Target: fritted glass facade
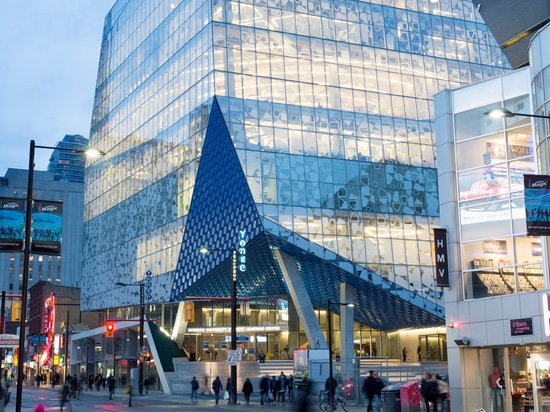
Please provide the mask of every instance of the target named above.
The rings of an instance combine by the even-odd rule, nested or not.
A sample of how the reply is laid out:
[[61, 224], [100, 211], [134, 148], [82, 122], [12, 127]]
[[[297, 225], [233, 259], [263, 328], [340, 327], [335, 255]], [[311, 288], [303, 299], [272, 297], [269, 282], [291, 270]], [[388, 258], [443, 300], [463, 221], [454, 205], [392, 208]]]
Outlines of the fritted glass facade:
[[[438, 225], [439, 212], [432, 98], [435, 92], [499, 75], [511, 67], [470, 1], [428, 0], [349, 1], [285, 0], [137, 1], [119, 0], [106, 18], [90, 139], [90, 144], [108, 153], [107, 158], [88, 165], [85, 218], [86, 237], [83, 302], [90, 310], [112, 306], [110, 291], [115, 281], [140, 281], [148, 268], [155, 274], [153, 301], [160, 302], [183, 300], [189, 288], [206, 280], [209, 268], [197, 275], [191, 255], [188, 222], [204, 222], [228, 211], [193, 206], [198, 171], [223, 165], [223, 153], [214, 153], [201, 163], [203, 145], [216, 133], [228, 133], [232, 143], [227, 150], [236, 153], [246, 187], [245, 193], [253, 200], [253, 212], [248, 211], [249, 233], [263, 237], [271, 247], [287, 247], [288, 254], [310, 253], [329, 265], [319, 272], [327, 275], [311, 283], [333, 291], [342, 279], [363, 291], [372, 284], [392, 297], [434, 317], [413, 316], [421, 327], [443, 323], [441, 292], [435, 286], [431, 230]], [[218, 174], [219, 179], [200, 186], [201, 191], [222, 192], [231, 186]], [[380, 328], [385, 315], [374, 310], [356, 321]], [[213, 229], [208, 231], [216, 248], [227, 249], [236, 245]], [[303, 257], [299, 265], [304, 277], [317, 275], [306, 266], [317, 264]], [[225, 130], [210, 115], [219, 108]], [[96, 282], [99, 271], [107, 281]], [[329, 276], [333, 266], [342, 271]]]

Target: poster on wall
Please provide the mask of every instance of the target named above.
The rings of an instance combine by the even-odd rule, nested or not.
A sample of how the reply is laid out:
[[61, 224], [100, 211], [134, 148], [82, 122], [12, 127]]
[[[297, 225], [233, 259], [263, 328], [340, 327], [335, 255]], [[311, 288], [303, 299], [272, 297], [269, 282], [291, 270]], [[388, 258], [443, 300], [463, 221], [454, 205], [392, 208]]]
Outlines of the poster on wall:
[[12, 251], [17, 250], [21, 251], [23, 248], [25, 217], [25, 199], [7, 198], [0, 198], [0, 251]]
[[546, 236], [550, 235], [550, 176], [542, 175], [526, 175], [524, 177], [525, 209], [527, 232], [527, 236]]
[[62, 202], [46, 201], [35, 201], [33, 211], [33, 219], [31, 252], [34, 253], [54, 255], [59, 255], [61, 252], [61, 248], [63, 213], [63, 206]]
[[490, 241], [484, 241], [483, 244], [483, 253], [492, 254], [498, 254], [507, 255], [507, 245], [505, 240], [492, 240]]

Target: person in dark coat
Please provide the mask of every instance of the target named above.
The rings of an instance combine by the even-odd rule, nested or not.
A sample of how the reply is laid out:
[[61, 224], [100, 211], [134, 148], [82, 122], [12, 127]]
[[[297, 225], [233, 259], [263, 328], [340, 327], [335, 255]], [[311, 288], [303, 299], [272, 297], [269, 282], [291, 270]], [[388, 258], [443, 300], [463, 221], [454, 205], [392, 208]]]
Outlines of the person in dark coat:
[[367, 412], [372, 412], [373, 400], [375, 395], [377, 391], [377, 384], [376, 380], [374, 376], [374, 371], [370, 370], [363, 384], [363, 391], [364, 395], [368, 401]]
[[218, 405], [219, 401], [219, 394], [222, 388], [222, 383], [218, 375], [215, 379], [212, 383], [212, 388], [214, 392], [215, 400], [215, 404]]
[[260, 383], [260, 387], [261, 405], [268, 405], [269, 403], [269, 394], [270, 388], [269, 375], [265, 375], [261, 380]]
[[114, 395], [115, 387], [115, 380], [114, 376], [110, 375], [107, 379], [107, 381], [109, 392], [109, 399], [112, 399], [112, 395]]
[[246, 379], [243, 385], [242, 392], [243, 392], [246, 403], [249, 404], [250, 399], [250, 395], [251, 395], [253, 391], [253, 387], [252, 383], [249, 378], [246, 378]]
[[232, 378], [228, 377], [226, 383], [226, 387], [225, 389], [229, 394], [228, 404], [230, 404], [232, 399], [231, 398], [232, 390], [231, 392], [231, 388], [232, 382], [231, 384], [231, 379]]

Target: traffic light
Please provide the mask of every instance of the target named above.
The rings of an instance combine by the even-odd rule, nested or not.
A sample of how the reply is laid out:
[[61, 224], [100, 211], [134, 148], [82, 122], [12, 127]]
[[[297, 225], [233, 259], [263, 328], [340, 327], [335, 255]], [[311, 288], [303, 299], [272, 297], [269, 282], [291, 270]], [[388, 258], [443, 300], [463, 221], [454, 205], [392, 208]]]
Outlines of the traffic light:
[[151, 353], [149, 352], [147, 352], [145, 356], [145, 360], [146, 362], [150, 362], [151, 358]]
[[114, 336], [115, 325], [114, 322], [110, 321], [107, 321], [105, 325], [105, 337], [108, 338], [113, 338]]

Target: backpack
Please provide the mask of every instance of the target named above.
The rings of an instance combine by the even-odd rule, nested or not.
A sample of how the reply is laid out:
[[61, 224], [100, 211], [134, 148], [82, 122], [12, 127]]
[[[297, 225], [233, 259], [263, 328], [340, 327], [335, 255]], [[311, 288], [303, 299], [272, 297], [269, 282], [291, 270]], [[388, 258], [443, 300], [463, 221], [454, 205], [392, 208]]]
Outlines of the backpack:
[[194, 390], [198, 390], [199, 388], [198, 380], [197, 382], [195, 379], [192, 383], [192, 389]]

